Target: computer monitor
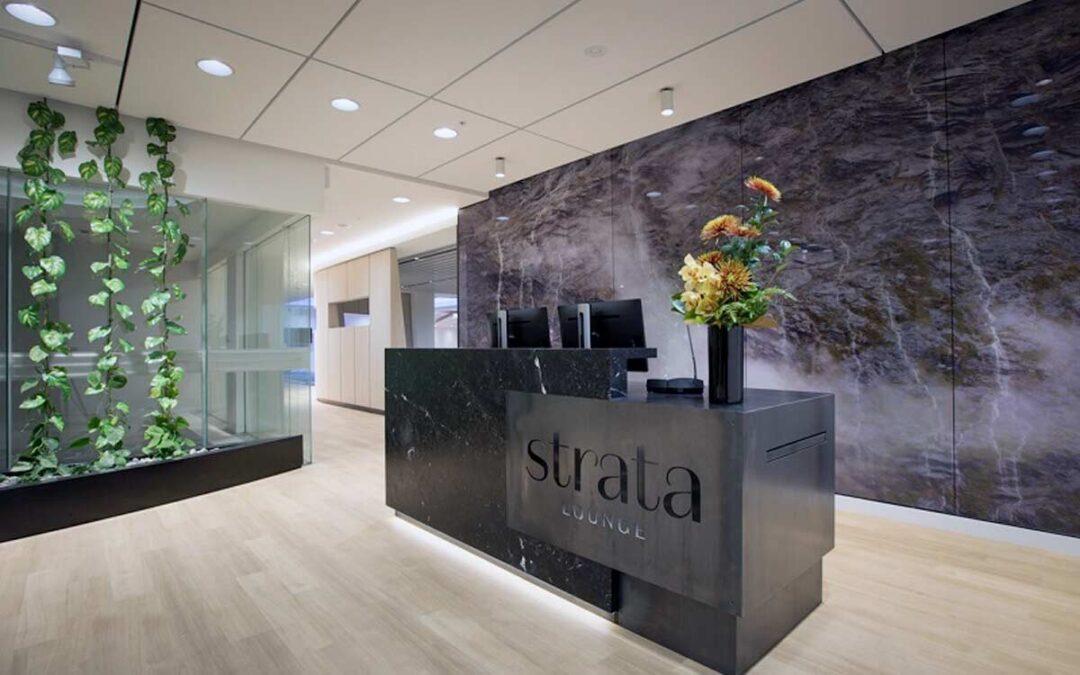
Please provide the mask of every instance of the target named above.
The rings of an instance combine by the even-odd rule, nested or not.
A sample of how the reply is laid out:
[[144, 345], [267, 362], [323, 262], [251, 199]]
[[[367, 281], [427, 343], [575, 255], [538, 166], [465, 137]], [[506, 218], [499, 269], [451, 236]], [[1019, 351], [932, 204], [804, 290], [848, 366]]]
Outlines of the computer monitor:
[[547, 308], [541, 307], [504, 310], [488, 315], [491, 328], [491, 345], [495, 348], [551, 348]]
[[[563, 348], [646, 348], [641, 299], [601, 301], [571, 305], [563, 305], [558, 308], [562, 342]], [[630, 359], [627, 369], [637, 372], [647, 372], [647, 359]]]

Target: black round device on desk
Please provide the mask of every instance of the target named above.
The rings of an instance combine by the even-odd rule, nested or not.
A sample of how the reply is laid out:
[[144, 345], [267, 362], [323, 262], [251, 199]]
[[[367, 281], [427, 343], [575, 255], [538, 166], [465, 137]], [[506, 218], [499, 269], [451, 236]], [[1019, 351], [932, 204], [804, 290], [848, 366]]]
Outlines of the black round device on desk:
[[695, 395], [702, 395], [704, 387], [702, 380], [694, 378], [684, 378], [661, 379], [651, 378], [647, 380], [646, 385], [648, 393]]

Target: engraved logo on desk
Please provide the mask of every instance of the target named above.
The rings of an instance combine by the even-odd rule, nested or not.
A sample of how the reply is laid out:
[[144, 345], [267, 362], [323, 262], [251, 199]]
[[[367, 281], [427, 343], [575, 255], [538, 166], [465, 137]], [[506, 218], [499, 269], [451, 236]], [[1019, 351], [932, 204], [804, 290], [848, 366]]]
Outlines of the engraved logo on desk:
[[[632, 457], [628, 458], [616, 452], [586, 448], [563, 442], [558, 432], [553, 432], [550, 441], [538, 438], [529, 439], [524, 448], [529, 460], [524, 470], [531, 480], [540, 483], [550, 481], [569, 494], [559, 510], [563, 516], [645, 541], [647, 535], [641, 523], [604, 509], [583, 507], [572, 502], [570, 493], [592, 492], [606, 502], [631, 503], [631, 497], [638, 508], [647, 512], [663, 511], [667, 516], [677, 519], [689, 518], [696, 523], [701, 523], [701, 480], [691, 468], [679, 465], [664, 468], [654, 461], [650, 461], [643, 446], [637, 446]], [[664, 485], [655, 494], [651, 493], [651, 484], [658, 475], [663, 475]]]
[[723, 421], [717, 416], [701, 415], [699, 410], [510, 391], [507, 395], [506, 480], [507, 526], [538, 540], [667, 589], [715, 603], [729, 579], [729, 561], [721, 556], [738, 554], [738, 548], [722, 537], [725, 516], [739, 495], [722, 490], [722, 477], [732, 472]]

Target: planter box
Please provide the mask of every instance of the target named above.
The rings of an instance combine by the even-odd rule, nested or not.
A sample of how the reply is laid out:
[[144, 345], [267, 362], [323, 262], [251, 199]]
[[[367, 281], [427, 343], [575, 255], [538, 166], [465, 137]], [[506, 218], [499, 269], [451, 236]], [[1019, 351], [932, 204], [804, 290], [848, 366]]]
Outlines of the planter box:
[[188, 498], [300, 468], [303, 462], [303, 444], [301, 435], [209, 451], [174, 459], [135, 465], [112, 471], [61, 478], [40, 483], [22, 484], [0, 489], [0, 542], [12, 540], [99, 520]]

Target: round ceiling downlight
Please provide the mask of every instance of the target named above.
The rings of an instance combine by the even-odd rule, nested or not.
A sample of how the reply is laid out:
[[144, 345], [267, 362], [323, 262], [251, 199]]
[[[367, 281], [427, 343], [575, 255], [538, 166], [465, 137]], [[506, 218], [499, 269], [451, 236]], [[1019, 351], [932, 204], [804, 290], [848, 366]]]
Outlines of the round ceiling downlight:
[[198, 68], [208, 74], [217, 77], [227, 77], [233, 74], [233, 68], [224, 62], [217, 59], [202, 59], [197, 62]]
[[452, 139], [458, 137], [458, 132], [450, 127], [439, 127], [434, 130], [433, 133], [437, 138], [444, 139]]
[[400, 196], [396, 196], [392, 198], [393, 202], [400, 204], [405, 204], [411, 201], [408, 197]]
[[32, 4], [28, 3], [18, 3], [12, 2], [5, 5], [5, 9], [9, 15], [23, 22], [34, 26], [43, 27], [51, 27], [56, 25], [57, 21], [52, 15]]
[[360, 104], [356, 101], [349, 98], [342, 97], [340, 98], [336, 98], [331, 101], [331, 106], [337, 110], [344, 112], [354, 112], [360, 109]]

